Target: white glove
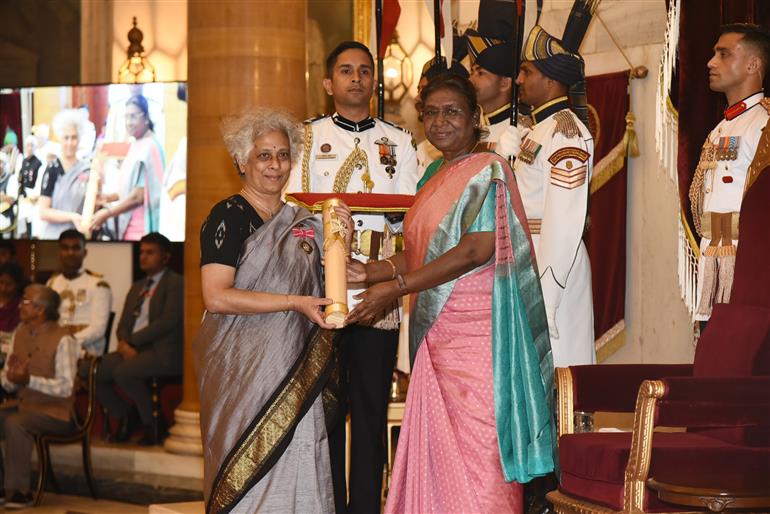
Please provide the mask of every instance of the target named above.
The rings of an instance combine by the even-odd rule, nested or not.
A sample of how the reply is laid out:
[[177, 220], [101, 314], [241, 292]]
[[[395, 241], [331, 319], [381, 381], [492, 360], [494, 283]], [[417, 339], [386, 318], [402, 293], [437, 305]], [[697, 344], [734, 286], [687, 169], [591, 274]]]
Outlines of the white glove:
[[559, 339], [559, 334], [556, 323], [556, 309], [552, 308], [546, 307], [546, 313], [548, 326], [549, 330], [549, 334], [551, 339]]
[[510, 125], [503, 133], [500, 138], [497, 148], [497, 153], [508, 160], [511, 156], [518, 157], [521, 147], [522, 140], [528, 135], [530, 129], [528, 129]]

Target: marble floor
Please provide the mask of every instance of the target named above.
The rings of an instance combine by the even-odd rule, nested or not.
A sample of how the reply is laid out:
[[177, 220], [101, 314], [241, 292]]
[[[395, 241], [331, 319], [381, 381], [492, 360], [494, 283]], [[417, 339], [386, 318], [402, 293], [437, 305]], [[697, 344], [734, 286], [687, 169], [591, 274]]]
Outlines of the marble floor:
[[44, 496], [41, 505], [37, 507], [15, 510], [5, 510], [5, 512], [11, 512], [23, 514], [148, 514], [148, 506], [137, 505], [106, 500], [94, 500], [90, 498], [78, 496], [62, 495], [47, 492]]

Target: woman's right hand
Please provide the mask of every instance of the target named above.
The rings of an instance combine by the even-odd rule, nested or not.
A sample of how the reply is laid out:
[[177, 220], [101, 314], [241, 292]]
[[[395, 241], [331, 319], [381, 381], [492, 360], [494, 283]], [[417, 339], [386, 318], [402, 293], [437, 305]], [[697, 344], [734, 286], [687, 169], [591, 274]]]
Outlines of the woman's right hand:
[[328, 298], [319, 298], [311, 296], [295, 296], [293, 295], [288, 297], [290, 302], [293, 306], [292, 310], [299, 312], [308, 318], [312, 322], [318, 325], [322, 328], [331, 330], [337, 327], [332, 324], [326, 323], [321, 308], [325, 306], [333, 303], [333, 300]]
[[347, 279], [348, 283], [366, 283], [368, 279], [368, 275], [365, 264], [349, 256], [347, 258]]

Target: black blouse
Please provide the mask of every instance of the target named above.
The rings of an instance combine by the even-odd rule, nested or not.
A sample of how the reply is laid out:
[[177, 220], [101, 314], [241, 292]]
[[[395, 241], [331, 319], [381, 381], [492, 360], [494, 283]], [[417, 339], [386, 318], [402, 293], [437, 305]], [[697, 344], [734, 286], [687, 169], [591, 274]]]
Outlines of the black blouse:
[[236, 267], [243, 242], [264, 223], [254, 208], [241, 195], [236, 194], [216, 204], [202, 225], [200, 235], [201, 259], [201, 266], [211, 263], [216, 263]]

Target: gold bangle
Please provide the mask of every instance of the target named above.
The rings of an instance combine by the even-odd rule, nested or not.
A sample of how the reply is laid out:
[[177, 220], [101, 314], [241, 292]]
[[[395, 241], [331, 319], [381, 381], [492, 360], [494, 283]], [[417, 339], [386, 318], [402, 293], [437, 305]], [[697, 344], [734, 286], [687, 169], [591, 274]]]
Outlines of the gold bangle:
[[295, 306], [293, 301], [291, 299], [290, 301], [290, 296], [287, 294], [285, 295], [286, 299], [287, 307], [287, 311], [293, 311]]
[[385, 263], [386, 262], [391, 265], [392, 270], [392, 274], [390, 278], [391, 280], [396, 278], [397, 272], [396, 266], [395, 265], [391, 260], [390, 258], [383, 259]]

